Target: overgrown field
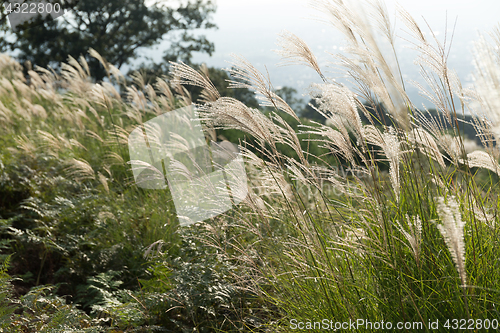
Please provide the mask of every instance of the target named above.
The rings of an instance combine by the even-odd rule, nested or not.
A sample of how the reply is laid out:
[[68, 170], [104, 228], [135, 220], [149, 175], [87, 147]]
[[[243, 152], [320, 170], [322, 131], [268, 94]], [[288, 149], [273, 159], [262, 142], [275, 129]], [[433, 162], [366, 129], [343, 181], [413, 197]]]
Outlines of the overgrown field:
[[[428, 86], [419, 86], [438, 111], [420, 110], [408, 97], [395, 52], [397, 40], [384, 6], [376, 1], [365, 16], [338, 0], [314, 2], [346, 36], [348, 55], [336, 56], [337, 64], [352, 78], [353, 90], [329, 78], [303, 40], [287, 31], [280, 36], [283, 60], [308, 66], [317, 72], [324, 83], [312, 85], [309, 92], [325, 124], [301, 118], [273, 89], [268, 79], [243, 58], [235, 56], [229, 86], [254, 90], [262, 103], [260, 109], [252, 108], [233, 98], [222, 96], [211, 82], [206, 67], [195, 69], [181, 63], [171, 63], [171, 76], [146, 86], [138, 73], [129, 84], [121, 73], [91, 49], [90, 55], [99, 60], [109, 76], [103, 83], [93, 83], [85, 59], [69, 59], [59, 73], [40, 67], [23, 74], [23, 67], [6, 55], [0, 55], [0, 203], [0, 332], [296, 332], [300, 322], [309, 331], [319, 331], [332, 323], [365, 320], [373, 322], [420, 322], [422, 332], [437, 332], [429, 323], [439, 321], [439, 331], [456, 331], [464, 322], [477, 331], [495, 331], [500, 324], [499, 158], [500, 120], [500, 28], [479, 40], [475, 50], [476, 60], [475, 87], [463, 88], [455, 72], [447, 66], [450, 43], [423, 32], [410, 15], [401, 8], [398, 14], [420, 56], [416, 61]], [[227, 139], [240, 145], [248, 178], [248, 197], [223, 215], [186, 227], [180, 227], [169, 190], [144, 190], [134, 183], [128, 149], [129, 132], [152, 118], [194, 102], [204, 123], [207, 141]], [[475, 129], [480, 148], [463, 135], [466, 127]], [[185, 86], [201, 88], [200, 97], [194, 101]], [[358, 326], [358, 332], [373, 332], [370, 326]]]

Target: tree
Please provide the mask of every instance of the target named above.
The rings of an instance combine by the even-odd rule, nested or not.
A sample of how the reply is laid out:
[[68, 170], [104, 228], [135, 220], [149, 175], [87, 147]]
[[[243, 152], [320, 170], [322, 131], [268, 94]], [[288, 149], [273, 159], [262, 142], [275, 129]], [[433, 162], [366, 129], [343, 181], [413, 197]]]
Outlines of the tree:
[[295, 112], [300, 113], [302, 110], [304, 102], [302, 99], [294, 97], [298, 93], [296, 89], [288, 86], [284, 86], [277, 89], [276, 90], [276, 94], [283, 98], [286, 102]]
[[[1, 42], [13, 51], [19, 51], [19, 61], [29, 60], [32, 64], [44, 67], [50, 65], [54, 67], [67, 60], [68, 54], [76, 58], [87, 53], [90, 48], [94, 49], [108, 62], [119, 68], [136, 57], [139, 48], [151, 47], [166, 37], [172, 46], [165, 56], [170, 59], [190, 59], [191, 53], [195, 51], [205, 52], [211, 55], [215, 47], [203, 35], [199, 36], [189, 33], [194, 29], [207, 29], [216, 27], [211, 21], [211, 15], [216, 9], [211, 0], [180, 0], [175, 7], [167, 4], [171, 0], [158, 0], [151, 4], [146, 0], [85, 0], [76, 2], [71, 10], [59, 20], [41, 19], [13, 32], [14, 41], [8, 41], [5, 36]], [[94, 59], [87, 57], [92, 75], [99, 81], [106, 75], [104, 68]], [[5, 15], [0, 22], [5, 25]]]

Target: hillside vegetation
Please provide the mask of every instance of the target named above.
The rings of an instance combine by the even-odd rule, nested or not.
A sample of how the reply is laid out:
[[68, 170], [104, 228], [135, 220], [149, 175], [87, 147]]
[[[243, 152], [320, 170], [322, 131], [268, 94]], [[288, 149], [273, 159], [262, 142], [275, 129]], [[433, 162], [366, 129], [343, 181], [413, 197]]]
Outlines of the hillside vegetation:
[[[397, 55], [381, 47], [397, 43], [385, 7], [376, 1], [367, 18], [339, 0], [315, 3], [347, 37], [349, 55], [336, 58], [358, 87], [355, 92], [326, 76], [304, 41], [289, 32], [279, 38], [285, 60], [310, 66], [324, 82], [310, 87], [313, 108], [325, 122], [299, 118], [293, 109], [273, 90], [271, 82], [242, 57], [234, 57], [229, 88], [254, 90], [261, 101], [260, 108], [250, 107], [233, 97], [223, 96], [212, 83], [206, 67], [194, 69], [182, 63], [172, 63], [170, 76], [150, 85], [137, 73], [131, 83], [94, 51], [89, 52], [106, 70], [107, 80], [93, 84], [85, 58], [67, 60], [59, 73], [38, 67], [24, 76], [20, 65], [6, 55], [0, 55], [0, 303], [0, 332], [295, 332], [300, 322], [309, 332], [351, 321], [422, 323], [421, 331], [434, 332], [431, 322], [439, 321], [439, 331], [458, 330], [462, 322], [478, 331], [497, 329], [500, 297], [499, 189], [500, 87], [500, 30], [493, 31], [492, 40], [482, 39], [476, 44], [476, 87], [464, 89], [455, 73], [447, 67], [448, 44], [423, 34], [411, 15], [400, 8], [399, 13], [421, 54], [418, 60], [429, 88], [421, 87], [437, 109], [432, 112], [418, 110], [408, 97], [398, 68]], [[248, 179], [248, 194], [244, 201], [219, 216], [181, 228], [169, 190], [147, 190], [135, 185], [128, 148], [129, 133], [153, 117], [195, 103], [208, 141], [227, 139], [239, 144]], [[202, 88], [194, 102], [185, 85]], [[472, 126], [478, 140], [472, 144], [465, 139]], [[369, 332], [375, 330], [364, 324], [356, 331]]]

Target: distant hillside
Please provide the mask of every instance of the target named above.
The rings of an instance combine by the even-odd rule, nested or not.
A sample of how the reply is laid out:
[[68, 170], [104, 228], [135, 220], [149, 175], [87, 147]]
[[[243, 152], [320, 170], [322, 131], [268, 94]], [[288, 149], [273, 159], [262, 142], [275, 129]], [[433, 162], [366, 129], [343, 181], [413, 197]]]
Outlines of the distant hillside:
[[[478, 135], [476, 130], [473, 125], [473, 117], [469, 115], [456, 115], [459, 120], [458, 124], [461, 135], [469, 139], [475, 141], [479, 145], [481, 145], [481, 141]], [[369, 111], [373, 115], [372, 119], [375, 124], [391, 125], [392, 121], [386, 110], [379, 104], [376, 109], [370, 106], [365, 105]], [[452, 131], [452, 125], [447, 122], [446, 118], [443, 114], [439, 115], [437, 109], [429, 109], [428, 112], [422, 112], [421, 116], [425, 117], [427, 120], [431, 120], [431, 118], [438, 119], [443, 119], [440, 122], [445, 129]], [[359, 113], [363, 123], [369, 123], [368, 118], [361, 112]]]

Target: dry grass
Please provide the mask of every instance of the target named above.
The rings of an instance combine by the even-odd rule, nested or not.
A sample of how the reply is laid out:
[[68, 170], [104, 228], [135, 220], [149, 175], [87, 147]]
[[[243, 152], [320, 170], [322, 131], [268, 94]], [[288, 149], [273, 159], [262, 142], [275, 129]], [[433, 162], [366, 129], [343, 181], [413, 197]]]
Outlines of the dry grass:
[[[67, 175], [80, 182], [96, 180], [107, 193], [114, 178], [113, 165], [127, 166], [126, 144], [129, 133], [148, 119], [193, 102], [183, 84], [199, 86], [204, 89], [198, 107], [200, 116], [208, 130], [234, 129], [247, 133], [254, 139], [253, 144], [242, 142], [240, 147], [246, 163], [250, 190], [245, 202], [224, 215], [206, 223], [212, 237], [204, 239], [228, 258], [247, 270], [248, 275], [236, 277], [250, 289], [276, 304], [285, 318], [328, 318], [337, 321], [360, 318], [429, 322], [428, 319], [467, 318], [477, 315], [492, 319], [500, 299], [499, 268], [495, 264], [499, 255], [498, 232], [498, 141], [500, 137], [500, 29], [495, 30], [490, 41], [483, 37], [476, 45], [476, 86], [464, 89], [453, 69], [448, 67], [449, 37], [442, 41], [433, 36], [429, 39], [408, 12], [400, 9], [399, 14], [419, 55], [417, 62], [427, 86], [418, 86], [439, 112], [435, 115], [416, 109], [406, 92], [407, 83], [402, 78], [395, 49], [396, 37], [385, 6], [379, 0], [362, 10], [341, 0], [313, 2], [345, 36], [349, 44], [347, 56], [336, 56], [338, 63], [350, 77], [355, 88], [344, 86], [325, 76], [314, 55], [303, 40], [287, 31], [280, 36], [284, 61], [312, 67], [324, 81], [311, 86], [309, 93], [317, 101], [317, 111], [327, 119], [326, 124], [303, 122], [286, 102], [276, 94], [269, 79], [242, 57], [235, 57], [230, 72], [235, 79], [228, 84], [232, 88], [251, 88], [272, 111], [267, 115], [232, 98], [221, 96], [210, 80], [206, 67], [197, 71], [182, 63], [172, 63], [172, 81], [160, 80], [153, 86], [145, 85], [140, 75], [134, 77], [135, 85], [124, 88], [126, 99], [110, 83], [92, 84], [85, 59], [70, 59], [59, 74], [40, 68], [30, 72], [30, 83], [23, 79], [19, 65], [5, 55], [0, 56], [0, 128], [12, 135], [19, 154], [30, 156], [41, 150], [59, 159], [66, 167]], [[461, 133], [458, 114], [473, 114], [473, 123], [484, 145], [473, 151]], [[313, 140], [336, 158], [337, 163], [330, 164], [302, 147], [304, 140]], [[382, 104], [393, 122], [383, 126], [369, 117], [372, 108]], [[103, 62], [112, 83], [123, 82], [123, 76], [92, 50], [90, 54]], [[297, 133], [285, 119], [285, 114], [301, 124]], [[286, 146], [296, 153], [296, 159], [281, 153], [280, 146]], [[104, 148], [98, 156], [92, 156], [89, 149], [94, 145]], [[52, 133], [44, 127], [44, 122], [51, 122], [60, 132]], [[129, 167], [124, 187], [132, 184]], [[371, 119], [368, 125], [361, 121], [361, 113]], [[231, 237], [225, 237], [229, 228], [235, 232]], [[339, 167], [348, 172], [339, 175]]]

